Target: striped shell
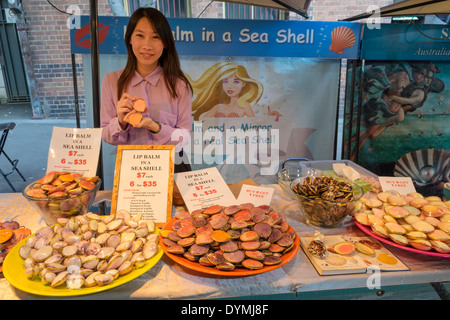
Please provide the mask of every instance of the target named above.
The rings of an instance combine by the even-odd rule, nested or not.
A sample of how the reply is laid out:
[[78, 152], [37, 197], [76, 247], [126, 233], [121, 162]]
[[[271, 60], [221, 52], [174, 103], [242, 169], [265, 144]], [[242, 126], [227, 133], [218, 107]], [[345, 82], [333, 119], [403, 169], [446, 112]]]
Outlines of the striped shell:
[[356, 42], [356, 38], [353, 32], [350, 28], [342, 26], [338, 27], [336, 27], [331, 33], [331, 42], [332, 42], [329, 48], [332, 51], [339, 54], [342, 54], [345, 49], [348, 48], [352, 47], [355, 43]]
[[394, 176], [402, 176], [411, 177], [416, 185], [421, 186], [425, 186], [435, 184], [442, 182], [450, 182], [450, 150], [446, 149], [419, 149], [405, 154], [396, 161], [394, 169]]

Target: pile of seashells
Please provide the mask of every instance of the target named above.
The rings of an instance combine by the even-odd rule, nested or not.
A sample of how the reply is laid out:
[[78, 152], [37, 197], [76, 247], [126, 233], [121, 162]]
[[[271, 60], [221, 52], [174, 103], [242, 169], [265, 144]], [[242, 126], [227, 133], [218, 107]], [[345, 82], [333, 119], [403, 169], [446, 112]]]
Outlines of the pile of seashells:
[[101, 216], [91, 212], [69, 218], [60, 218], [54, 226], [43, 227], [27, 239], [25, 244], [19, 249], [19, 255], [24, 261], [25, 273], [28, 278], [33, 279], [40, 278], [44, 284], [49, 285], [56, 288], [64, 284], [70, 289], [79, 289], [84, 287], [101, 286], [108, 285], [120, 276], [128, 273], [137, 268], [143, 267], [148, 259], [154, 257], [159, 250], [157, 229], [153, 221], [142, 220], [142, 214], [131, 215], [127, 210], [120, 210], [115, 214]]
[[353, 185], [349, 182], [343, 180], [339, 181], [329, 176], [315, 177], [308, 176], [296, 184], [292, 186], [292, 190], [295, 194], [298, 202], [306, 219], [308, 224], [320, 227], [333, 227], [339, 225], [346, 217], [353, 207], [353, 202], [355, 202], [362, 196], [363, 191], [358, 185]]
[[400, 195], [387, 192], [381, 192], [372, 197], [362, 197], [361, 202], [365, 205], [353, 215], [357, 222], [364, 226], [369, 227], [374, 234], [404, 246], [410, 246], [416, 249], [424, 251], [434, 250], [440, 253], [446, 254], [450, 253], [450, 202], [443, 202], [439, 197], [435, 196], [424, 197], [423, 195], [417, 192], [411, 193], [407, 195]]

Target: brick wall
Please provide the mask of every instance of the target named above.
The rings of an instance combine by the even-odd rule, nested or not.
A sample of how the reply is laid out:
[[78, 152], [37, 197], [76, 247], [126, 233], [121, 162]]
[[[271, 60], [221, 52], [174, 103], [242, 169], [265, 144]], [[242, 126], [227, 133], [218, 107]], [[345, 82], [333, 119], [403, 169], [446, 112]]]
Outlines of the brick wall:
[[[70, 119], [75, 119], [74, 96], [71, 55], [70, 51], [69, 32], [66, 23], [69, 16], [56, 10], [45, 0], [27, 0], [22, 2], [28, 30], [29, 43], [32, 56], [33, 65], [41, 107], [45, 118]], [[310, 20], [335, 21], [364, 12], [369, 5], [383, 6], [392, 3], [392, 0], [348, 0], [344, 1], [332, 0], [313, 0], [309, 10]], [[86, 117], [84, 94], [84, 87], [81, 56], [78, 55], [76, 63], [80, 112], [81, 119]], [[52, 0], [51, 3], [60, 10], [66, 11], [69, 5], [77, 5], [81, 11], [81, 15], [89, 15], [89, 6], [88, 1], [78, 0]], [[214, 2], [201, 14], [201, 18], [223, 18], [223, 4], [219, 2]], [[191, 0], [192, 10], [192, 17], [197, 18], [205, 7], [209, 4], [210, 0]], [[112, 15], [108, 0], [98, 0], [98, 16], [105, 16]], [[301, 17], [291, 13], [289, 20], [305, 20]]]
[[395, 1], [391, 0], [377, 0], [373, 1], [363, 0], [348, 0], [344, 1], [338, 0], [329, 0], [327, 1], [313, 0], [311, 4], [309, 12], [313, 20], [324, 21], [335, 21], [346, 18], [365, 12], [371, 6], [376, 6], [381, 7], [392, 4]]
[[[28, 29], [29, 46], [32, 53], [32, 61], [39, 97], [39, 101], [45, 118], [75, 119], [75, 105], [70, 44], [69, 30], [66, 23], [69, 15], [60, 12], [44, 0], [25, 0], [23, 4], [24, 14]], [[88, 1], [76, 0], [52, 0], [51, 3], [60, 10], [66, 11], [69, 5], [78, 5], [81, 11], [81, 15], [89, 15], [89, 6]], [[80, 111], [81, 118], [86, 118], [84, 98], [84, 90], [81, 57], [77, 57], [77, 76]], [[98, 15], [111, 15], [111, 10], [107, 0], [98, 0]]]

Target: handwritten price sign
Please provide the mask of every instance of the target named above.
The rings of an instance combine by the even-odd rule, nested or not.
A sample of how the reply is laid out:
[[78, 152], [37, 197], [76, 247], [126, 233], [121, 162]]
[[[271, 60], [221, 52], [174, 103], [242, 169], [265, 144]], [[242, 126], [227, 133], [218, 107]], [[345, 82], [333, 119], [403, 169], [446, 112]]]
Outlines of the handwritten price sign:
[[206, 169], [175, 174], [175, 181], [179, 189], [185, 203], [190, 212], [213, 205], [219, 205], [226, 206], [236, 204], [236, 199], [216, 167]]
[[402, 195], [406, 195], [410, 193], [416, 192], [412, 179], [409, 177], [391, 177], [387, 176], [387, 177], [380, 176], [379, 178], [380, 184], [384, 192], [385, 191], [396, 191], [400, 194]]
[[237, 202], [240, 203], [245, 203], [249, 202], [254, 204], [255, 206], [264, 205], [270, 205], [273, 194], [274, 189], [272, 188], [262, 187], [243, 184]]
[[54, 171], [68, 171], [74, 173], [80, 173], [89, 176], [95, 176], [97, 172], [98, 159], [101, 145], [101, 136], [102, 128], [93, 128], [87, 129], [71, 128], [53, 127], [52, 138], [49, 150], [47, 168], [47, 172]]

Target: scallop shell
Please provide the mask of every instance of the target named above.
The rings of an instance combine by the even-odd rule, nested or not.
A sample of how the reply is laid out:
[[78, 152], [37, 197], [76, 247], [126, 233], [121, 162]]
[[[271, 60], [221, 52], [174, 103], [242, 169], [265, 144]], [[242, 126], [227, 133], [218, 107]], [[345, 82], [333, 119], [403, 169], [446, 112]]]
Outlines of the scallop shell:
[[[450, 182], [450, 150], [446, 149], [420, 149], [405, 154], [396, 161], [394, 168], [394, 176], [403, 177], [411, 177], [411, 178], [418, 189], [421, 193], [427, 194], [426, 190], [430, 191], [432, 187], [441, 188], [440, 185], [446, 182]], [[442, 190], [436, 190], [442, 192]]]
[[331, 35], [331, 42], [332, 42], [329, 48], [330, 50], [339, 54], [342, 54], [345, 49], [351, 47], [355, 44], [356, 40], [355, 34], [353, 32], [350, 28], [342, 26], [341, 26], [332, 30]]

